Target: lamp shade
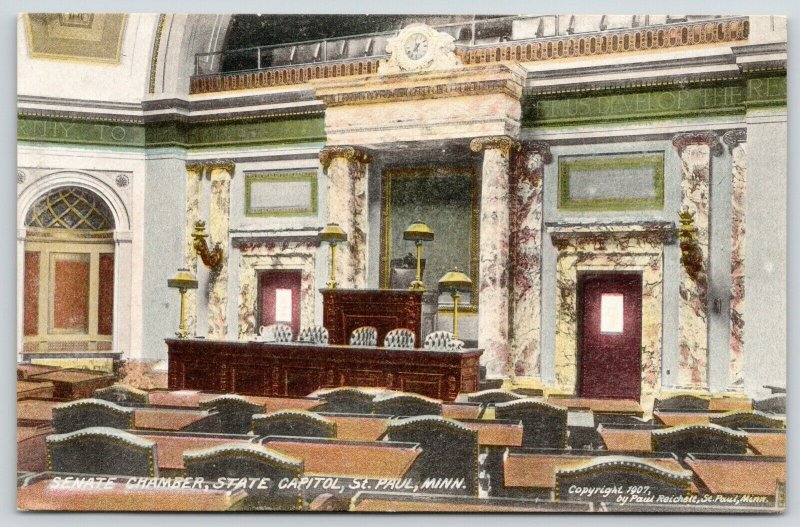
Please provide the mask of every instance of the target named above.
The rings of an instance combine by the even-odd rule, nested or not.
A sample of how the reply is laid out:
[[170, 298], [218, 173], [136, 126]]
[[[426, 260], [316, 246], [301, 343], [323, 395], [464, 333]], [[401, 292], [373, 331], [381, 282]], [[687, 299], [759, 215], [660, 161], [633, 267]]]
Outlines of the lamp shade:
[[178, 270], [177, 274], [168, 280], [168, 287], [182, 289], [198, 289], [198, 282], [195, 276], [186, 268], [182, 268]]
[[347, 234], [335, 223], [329, 223], [320, 231], [319, 236], [320, 241], [324, 242], [333, 243], [343, 242], [347, 241]]
[[454, 268], [453, 270], [445, 274], [438, 282], [440, 290], [449, 291], [469, 290], [472, 286], [472, 281], [467, 275], [459, 271], [458, 268]]
[[434, 238], [434, 232], [428, 225], [422, 222], [416, 221], [407, 227], [403, 234], [404, 240], [419, 241], [432, 241]]

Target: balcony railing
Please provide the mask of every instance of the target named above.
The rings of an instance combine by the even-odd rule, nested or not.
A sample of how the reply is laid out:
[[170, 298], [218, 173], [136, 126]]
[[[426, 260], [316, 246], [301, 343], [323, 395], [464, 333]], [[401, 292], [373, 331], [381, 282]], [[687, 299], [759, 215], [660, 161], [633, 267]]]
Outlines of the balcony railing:
[[[474, 19], [470, 22], [461, 22], [432, 26], [438, 30], [452, 35], [457, 46], [472, 48], [506, 42], [540, 39], [643, 27], [660, 26], [717, 19], [721, 16], [650, 15], [531, 15], [527, 16], [511, 16], [486, 19]], [[389, 31], [328, 39], [239, 49], [208, 53], [200, 53], [195, 56], [195, 76], [200, 76], [263, 70], [313, 64], [357, 60], [367, 58], [382, 58], [387, 56], [385, 49], [388, 40], [400, 31]]]

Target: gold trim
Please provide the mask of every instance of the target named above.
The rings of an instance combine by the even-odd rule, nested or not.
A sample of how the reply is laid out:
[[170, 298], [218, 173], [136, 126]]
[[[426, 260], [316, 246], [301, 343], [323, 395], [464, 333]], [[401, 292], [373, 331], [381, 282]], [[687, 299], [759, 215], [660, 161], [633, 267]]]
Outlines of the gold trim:
[[165, 22], [166, 18], [166, 14], [162, 13], [159, 16], [158, 26], [156, 31], [156, 35], [153, 46], [152, 51], [149, 85], [149, 93], [154, 95], [155, 91], [156, 73], [158, 61], [158, 55]]
[[[390, 288], [391, 230], [391, 180], [395, 177], [412, 177], [421, 175], [450, 174], [470, 174], [472, 181], [472, 188], [470, 228], [470, 266], [469, 275], [472, 282], [469, 305], [459, 305], [459, 312], [476, 313], [479, 307], [479, 266], [480, 234], [480, 181], [476, 169], [472, 166], [465, 167], [430, 167], [385, 169], [381, 175], [382, 186], [381, 193], [381, 247], [379, 276], [381, 290]], [[453, 306], [439, 306], [439, 313], [453, 313]]]

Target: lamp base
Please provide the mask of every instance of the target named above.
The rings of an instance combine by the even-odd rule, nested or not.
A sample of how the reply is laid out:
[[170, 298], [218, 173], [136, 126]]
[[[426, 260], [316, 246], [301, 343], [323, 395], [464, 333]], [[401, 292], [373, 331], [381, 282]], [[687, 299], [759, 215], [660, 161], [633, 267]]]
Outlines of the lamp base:
[[410, 283], [409, 290], [416, 291], [425, 291], [426, 289], [424, 285], [421, 281], [416, 280]]
[[335, 281], [330, 281], [326, 283], [326, 287], [329, 289], [337, 289], [338, 285], [339, 284]]

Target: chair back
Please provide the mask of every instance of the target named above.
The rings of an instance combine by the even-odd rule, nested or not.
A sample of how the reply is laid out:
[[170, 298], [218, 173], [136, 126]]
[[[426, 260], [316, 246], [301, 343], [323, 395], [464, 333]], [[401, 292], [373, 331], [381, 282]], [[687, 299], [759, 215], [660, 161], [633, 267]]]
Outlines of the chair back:
[[415, 346], [415, 335], [412, 330], [405, 328], [398, 328], [390, 331], [385, 335], [383, 346], [387, 348], [396, 348], [413, 349]]
[[327, 328], [320, 326], [312, 326], [301, 329], [298, 338], [298, 342], [327, 345], [329, 342], [329, 334]]
[[363, 326], [355, 329], [351, 334], [349, 343], [351, 346], [372, 347], [377, 346], [377, 328], [370, 326]]

